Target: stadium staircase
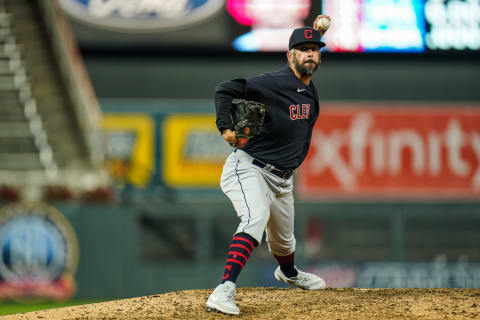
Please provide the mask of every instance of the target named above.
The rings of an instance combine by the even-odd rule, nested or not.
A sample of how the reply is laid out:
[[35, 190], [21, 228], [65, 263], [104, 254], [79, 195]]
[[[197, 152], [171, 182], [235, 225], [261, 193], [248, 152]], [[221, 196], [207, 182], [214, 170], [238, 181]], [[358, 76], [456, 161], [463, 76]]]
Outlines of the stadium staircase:
[[[0, 184], [14, 184], [39, 185], [64, 181], [71, 172], [77, 175], [72, 181], [77, 181], [78, 176], [88, 172], [98, 174], [98, 162], [92, 161], [92, 153], [100, 151], [92, 149], [87, 137], [89, 133], [81, 114], [75, 111], [74, 98], [68, 85], [72, 80], [65, 76], [65, 71], [60, 64], [61, 59], [52, 42], [45, 15], [40, 5], [43, 0], [0, 0]], [[97, 159], [102, 157], [97, 155]]]

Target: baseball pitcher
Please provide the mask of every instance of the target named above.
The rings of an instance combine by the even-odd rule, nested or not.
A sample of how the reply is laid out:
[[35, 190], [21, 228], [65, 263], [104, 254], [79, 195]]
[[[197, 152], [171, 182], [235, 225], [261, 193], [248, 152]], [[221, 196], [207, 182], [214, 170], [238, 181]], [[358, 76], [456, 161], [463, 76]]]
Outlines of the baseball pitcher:
[[313, 28], [307, 27], [295, 29], [289, 38], [288, 66], [276, 72], [262, 74], [243, 79], [236, 79], [220, 83], [215, 91], [216, 124], [224, 140], [236, 148], [228, 157], [224, 165], [220, 183], [222, 190], [231, 201], [236, 211], [240, 221], [229, 248], [222, 280], [209, 297], [206, 303], [207, 308], [230, 314], [238, 315], [240, 311], [234, 300], [237, 278], [247, 262], [254, 249], [260, 244], [264, 230], [270, 251], [280, 265], [274, 272], [275, 279], [306, 290], [324, 289], [326, 285], [324, 280], [316, 275], [300, 271], [295, 265], [294, 260], [295, 249], [294, 218], [293, 176], [305, 158], [309, 149], [313, 128], [319, 114], [319, 103], [316, 89], [311, 79], [321, 60], [320, 49], [326, 45], [320, 40], [330, 23], [330, 16], [319, 15], [313, 24]]

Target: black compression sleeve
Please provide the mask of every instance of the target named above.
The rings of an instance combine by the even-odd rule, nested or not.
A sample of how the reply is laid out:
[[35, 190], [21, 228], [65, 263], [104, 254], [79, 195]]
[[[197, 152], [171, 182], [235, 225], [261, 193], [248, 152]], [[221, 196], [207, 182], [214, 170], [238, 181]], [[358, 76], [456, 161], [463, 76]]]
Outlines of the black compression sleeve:
[[218, 129], [221, 133], [225, 129], [233, 129], [233, 125], [230, 113], [231, 113], [232, 99], [237, 98], [245, 99], [245, 91], [246, 83], [244, 79], [236, 79], [234, 80], [226, 81], [218, 84], [215, 90], [216, 123]]

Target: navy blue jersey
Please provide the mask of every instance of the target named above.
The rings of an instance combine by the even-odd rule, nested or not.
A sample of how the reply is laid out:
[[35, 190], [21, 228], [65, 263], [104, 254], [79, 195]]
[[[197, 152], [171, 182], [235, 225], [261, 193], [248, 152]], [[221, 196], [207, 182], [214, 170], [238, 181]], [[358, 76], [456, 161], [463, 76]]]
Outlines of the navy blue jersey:
[[286, 67], [280, 71], [262, 74], [244, 79], [236, 79], [219, 84], [216, 89], [215, 98], [217, 121], [217, 126], [220, 131], [227, 128], [234, 129], [230, 114], [232, 98], [239, 98], [261, 102], [266, 105], [266, 112], [264, 124], [262, 131], [258, 136], [251, 138], [243, 150], [255, 158], [272, 165], [282, 170], [297, 168], [305, 160], [310, 144], [313, 127], [319, 115], [319, 104], [316, 89], [311, 80], [308, 87], [298, 79], [290, 68]]

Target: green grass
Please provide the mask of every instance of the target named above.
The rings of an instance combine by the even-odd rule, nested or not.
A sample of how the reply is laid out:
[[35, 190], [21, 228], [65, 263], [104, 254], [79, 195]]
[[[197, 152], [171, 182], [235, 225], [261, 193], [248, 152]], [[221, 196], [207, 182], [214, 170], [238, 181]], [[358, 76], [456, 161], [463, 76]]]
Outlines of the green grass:
[[8, 301], [4, 302], [0, 302], [0, 316], [4, 315], [28, 312], [48, 309], [59, 308], [78, 305], [100, 302], [104, 300], [71, 300], [73, 301], [55, 302], [50, 302], [30, 303], [12, 302]]

